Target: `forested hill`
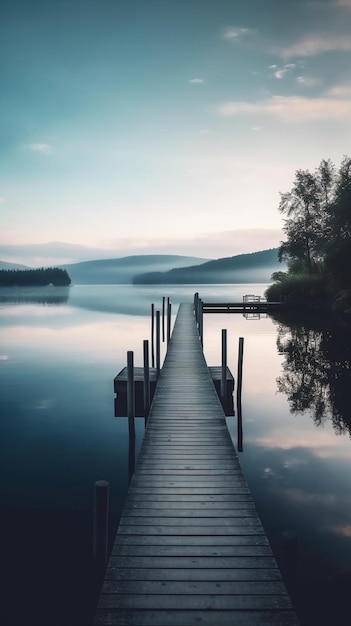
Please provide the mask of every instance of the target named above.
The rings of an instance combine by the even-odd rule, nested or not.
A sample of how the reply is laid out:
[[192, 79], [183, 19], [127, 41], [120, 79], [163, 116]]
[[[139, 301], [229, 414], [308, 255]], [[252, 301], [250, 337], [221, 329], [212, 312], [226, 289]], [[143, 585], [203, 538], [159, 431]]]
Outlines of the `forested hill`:
[[31, 286], [46, 286], [50, 285], [59, 286], [67, 286], [72, 282], [66, 270], [58, 268], [39, 268], [41, 269], [15, 270], [0, 270], [0, 286]]
[[253, 253], [237, 255], [232, 257], [227, 257], [216, 260], [209, 261], [200, 265], [174, 269], [164, 272], [151, 272], [140, 274], [134, 277], [133, 284], [208, 284], [215, 283], [220, 284], [227, 283], [270, 282], [272, 273], [282, 268], [278, 260], [278, 249], [274, 248]]

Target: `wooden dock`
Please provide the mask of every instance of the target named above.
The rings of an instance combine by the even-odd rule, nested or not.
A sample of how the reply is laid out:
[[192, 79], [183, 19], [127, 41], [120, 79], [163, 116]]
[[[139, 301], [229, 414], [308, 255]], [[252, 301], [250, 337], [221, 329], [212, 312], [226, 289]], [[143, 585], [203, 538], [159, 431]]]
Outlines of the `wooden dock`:
[[281, 309], [286, 306], [285, 303], [279, 302], [275, 302], [259, 301], [255, 302], [251, 301], [243, 302], [202, 302], [203, 312], [204, 313], [267, 313]]
[[106, 572], [94, 621], [94, 625], [145, 626], [224, 626], [245, 625], [296, 626], [298, 622], [281, 576], [242, 473], [226, 424], [224, 413], [203, 355], [191, 304], [181, 304], [165, 360], [157, 385], [140, 454], [130, 486]]

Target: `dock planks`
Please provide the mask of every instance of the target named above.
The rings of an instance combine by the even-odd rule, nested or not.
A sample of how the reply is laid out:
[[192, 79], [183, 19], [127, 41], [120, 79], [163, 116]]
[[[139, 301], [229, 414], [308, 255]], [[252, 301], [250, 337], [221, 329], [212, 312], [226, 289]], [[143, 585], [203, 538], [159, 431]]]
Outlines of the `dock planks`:
[[156, 389], [140, 454], [130, 486], [107, 569], [95, 617], [95, 625], [144, 626], [232, 626], [237, 625], [296, 626], [298, 622], [286, 589], [244, 478], [227, 429], [223, 410], [206, 364], [198, 337], [192, 304], [181, 304], [174, 329]]

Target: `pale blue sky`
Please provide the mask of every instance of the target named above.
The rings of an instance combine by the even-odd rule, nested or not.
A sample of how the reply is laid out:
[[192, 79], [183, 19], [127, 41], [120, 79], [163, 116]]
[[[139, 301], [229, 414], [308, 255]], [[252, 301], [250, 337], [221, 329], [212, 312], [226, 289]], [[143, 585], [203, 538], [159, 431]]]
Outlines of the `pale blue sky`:
[[314, 169], [323, 158], [331, 158], [338, 166], [344, 154], [351, 154], [351, 0], [111, 0], [2, 0], [0, 11], [0, 244], [42, 243], [56, 240], [101, 247], [114, 247], [123, 254], [145, 252], [192, 253], [209, 257], [224, 256], [276, 246], [282, 238], [279, 193], [290, 189], [296, 168]]

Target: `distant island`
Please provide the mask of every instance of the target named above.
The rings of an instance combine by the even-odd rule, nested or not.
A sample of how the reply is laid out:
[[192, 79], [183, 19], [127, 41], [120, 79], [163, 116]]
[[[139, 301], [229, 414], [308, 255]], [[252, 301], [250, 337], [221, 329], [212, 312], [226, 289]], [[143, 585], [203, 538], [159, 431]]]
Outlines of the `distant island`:
[[19, 269], [14, 269], [0, 270], [0, 286], [10, 287], [11, 286], [15, 287], [16, 286], [26, 287], [47, 286], [51, 285], [56, 286], [67, 286], [71, 284], [71, 280], [66, 270], [59, 268], [42, 268], [38, 269], [27, 269], [23, 270]]

